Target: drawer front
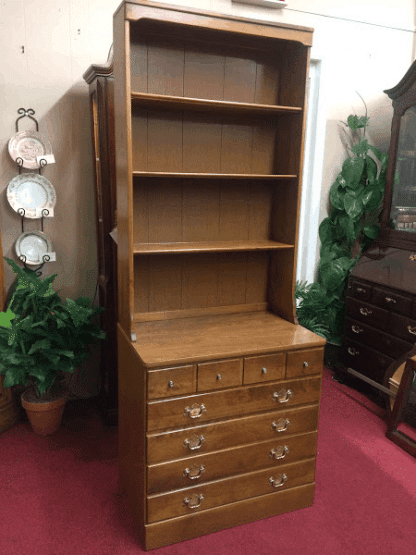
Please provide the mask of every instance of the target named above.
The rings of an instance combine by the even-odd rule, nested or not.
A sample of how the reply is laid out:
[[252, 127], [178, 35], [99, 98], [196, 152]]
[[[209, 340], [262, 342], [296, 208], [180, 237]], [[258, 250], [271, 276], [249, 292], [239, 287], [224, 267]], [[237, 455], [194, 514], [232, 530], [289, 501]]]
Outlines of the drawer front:
[[161, 430], [178, 426], [195, 426], [204, 421], [236, 416], [243, 416], [247, 414], [314, 402], [318, 400], [320, 395], [320, 375], [319, 377], [281, 381], [272, 383], [232, 389], [184, 397], [180, 398], [149, 402], [147, 410], [148, 421], [147, 426], [148, 431]]
[[313, 349], [288, 352], [287, 356], [286, 375], [286, 379], [321, 373], [323, 365], [324, 350], [322, 347], [317, 349]]
[[368, 303], [351, 298], [347, 298], [347, 316], [355, 320], [358, 320], [373, 327], [387, 331], [389, 326], [389, 312], [385, 310]]
[[391, 314], [391, 328], [394, 334], [398, 336], [408, 342], [411, 342], [412, 344], [416, 343], [416, 321], [412, 319], [401, 316], [396, 314]]
[[403, 314], [411, 317], [412, 297], [410, 296], [386, 289], [378, 287], [373, 287], [372, 298], [372, 303], [382, 308]]
[[272, 467], [277, 471], [280, 465], [316, 456], [316, 448], [317, 432], [311, 432], [306, 434], [289, 436], [281, 439], [277, 438], [269, 441], [246, 445], [206, 454], [197, 455], [192, 458], [148, 466], [148, 493], [150, 494], [188, 487], [239, 474]]
[[148, 372], [148, 398], [151, 399], [174, 396], [183, 395], [195, 392], [196, 390], [196, 365], [189, 365], [185, 366], [151, 371]]
[[348, 286], [349, 291], [349, 295], [357, 299], [370, 302], [371, 300], [372, 288], [370, 285], [363, 283], [359, 281], [353, 280], [349, 287]]
[[350, 319], [346, 319], [346, 325], [345, 332], [353, 341], [355, 340], [376, 350], [394, 359], [400, 357], [412, 348], [412, 344], [395, 337], [389, 335], [376, 329], [359, 322]]
[[155, 434], [147, 434], [147, 460], [149, 464], [193, 456], [197, 454], [206, 453], [257, 441], [263, 441], [269, 439], [283, 437], [294, 434], [317, 430], [319, 405], [279, 410], [263, 414], [233, 419], [195, 427], [191, 429], [177, 430]]
[[243, 359], [230, 359], [228, 360], [198, 364], [197, 391], [205, 391], [237, 386], [242, 385], [243, 367]]
[[244, 358], [244, 384], [250, 384], [284, 379], [285, 375], [285, 363], [286, 353], [281, 352], [276, 354], [250, 357]]
[[392, 363], [393, 359], [377, 351], [363, 345], [355, 342], [347, 338], [343, 346], [343, 361], [345, 365], [363, 374], [377, 382], [383, 384], [385, 370]]
[[315, 474], [315, 458], [311, 458], [297, 463], [280, 465], [277, 469], [272, 468], [221, 480], [210, 483], [196, 486], [179, 491], [160, 494], [148, 497], [147, 508], [148, 522], [153, 522], [193, 513], [202, 510], [262, 495], [308, 483], [313, 483]]

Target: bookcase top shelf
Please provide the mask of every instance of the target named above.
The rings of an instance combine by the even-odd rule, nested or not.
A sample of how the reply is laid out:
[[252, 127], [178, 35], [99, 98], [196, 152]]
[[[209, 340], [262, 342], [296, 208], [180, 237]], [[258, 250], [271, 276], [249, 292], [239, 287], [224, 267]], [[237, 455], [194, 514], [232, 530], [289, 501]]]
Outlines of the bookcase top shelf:
[[250, 180], [254, 179], [263, 180], [279, 180], [296, 179], [298, 175], [285, 175], [263, 174], [238, 174], [216, 173], [204, 173], [166, 172], [155, 172], [133, 171], [133, 177], [160, 177], [183, 178], [199, 178], [222, 179], [245, 179]]
[[133, 248], [134, 254], [162, 254], [200, 252], [216, 252], [249, 251], [274, 250], [285, 249], [294, 249], [293, 245], [272, 241], [203, 241], [199, 242], [183, 242], [161, 243], [145, 243], [135, 244]]

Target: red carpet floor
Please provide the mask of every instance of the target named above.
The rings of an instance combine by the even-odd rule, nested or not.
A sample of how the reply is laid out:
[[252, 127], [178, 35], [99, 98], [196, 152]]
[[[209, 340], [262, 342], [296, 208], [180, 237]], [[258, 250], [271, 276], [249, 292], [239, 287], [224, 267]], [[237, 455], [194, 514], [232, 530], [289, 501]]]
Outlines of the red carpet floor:
[[[271, 555], [328, 555], [412, 555], [416, 553], [416, 460], [385, 438], [385, 424], [382, 410], [358, 393], [331, 380], [326, 371], [323, 388], [318, 447], [315, 502], [312, 507], [153, 551], [159, 555], [231, 555]], [[0, 555], [134, 555], [142, 552], [136, 540], [133, 526], [122, 497], [117, 493], [117, 429], [105, 429], [89, 409], [75, 413], [69, 406], [61, 431], [48, 438], [38, 437], [31, 432], [27, 423], [21, 423], [0, 435]]]

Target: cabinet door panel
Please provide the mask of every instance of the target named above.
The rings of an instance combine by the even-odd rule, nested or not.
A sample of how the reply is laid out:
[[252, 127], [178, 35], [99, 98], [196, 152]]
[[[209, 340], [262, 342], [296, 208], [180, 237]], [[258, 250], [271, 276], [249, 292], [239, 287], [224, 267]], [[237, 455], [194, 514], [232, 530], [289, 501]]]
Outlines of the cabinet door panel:
[[192, 458], [148, 466], [148, 494], [155, 493], [191, 486], [225, 477], [266, 468], [272, 468], [277, 471], [281, 465], [314, 456], [316, 455], [317, 433], [313, 432], [304, 435], [289, 436], [283, 439], [276, 439], [265, 442], [252, 444], [196, 456]]

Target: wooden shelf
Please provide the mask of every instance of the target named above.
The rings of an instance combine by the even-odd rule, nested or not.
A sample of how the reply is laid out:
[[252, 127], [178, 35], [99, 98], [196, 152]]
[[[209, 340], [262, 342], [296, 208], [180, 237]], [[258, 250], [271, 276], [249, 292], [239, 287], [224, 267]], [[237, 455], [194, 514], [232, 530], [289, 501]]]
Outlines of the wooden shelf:
[[306, 343], [308, 347], [317, 347], [325, 345], [325, 340], [299, 325], [292, 324], [270, 312], [253, 312], [247, 313], [195, 317], [170, 320], [135, 323], [134, 330], [138, 339], [133, 345], [145, 365], [149, 368], [167, 364], [179, 364], [195, 362], [201, 359], [251, 355], [266, 352], [276, 352], [288, 349], [302, 349]]
[[302, 108], [298, 107], [248, 103], [203, 99], [166, 95], [132, 92], [131, 97], [133, 105], [137, 105], [144, 108], [171, 109], [177, 110], [210, 111], [229, 113], [239, 113], [252, 114], [258, 116], [269, 116], [287, 114], [294, 114], [302, 112]]
[[203, 178], [216, 179], [246, 179], [269, 180], [281, 180], [296, 179], [298, 175], [282, 175], [260, 174], [237, 174], [215, 173], [197, 173], [175, 172], [155, 172], [133, 171], [133, 177], [157, 177], [180, 178], [198, 178], [205, 179]]
[[257, 251], [288, 249], [294, 249], [293, 245], [272, 241], [223, 241], [191, 242], [159, 243], [147, 243], [135, 244], [133, 248], [134, 254], [161, 254], [207, 252]]

